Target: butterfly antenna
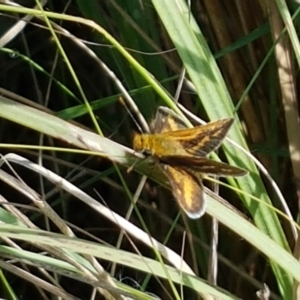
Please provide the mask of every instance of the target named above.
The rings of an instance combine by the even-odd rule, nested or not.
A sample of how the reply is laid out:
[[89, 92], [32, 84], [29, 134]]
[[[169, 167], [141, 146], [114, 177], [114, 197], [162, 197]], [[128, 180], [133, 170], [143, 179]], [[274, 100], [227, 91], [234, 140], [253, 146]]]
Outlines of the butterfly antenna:
[[[122, 97], [119, 97], [119, 101], [125, 108], [127, 112], [135, 124], [138, 129], [140, 133], [141, 133], [145, 132], [142, 129], [142, 128], [136, 120]], [[139, 162], [139, 160], [137, 160], [127, 169], [127, 173], [130, 173]]]
[[[146, 131], [150, 131], [148, 130], [147, 129], [148, 125], [143, 124], [145, 129], [147, 130], [143, 130], [139, 123], [137, 121], [132, 112], [127, 105], [122, 97], [119, 97], [119, 102], [123, 105], [127, 112], [129, 116], [130, 116], [137, 128], [140, 133], [144, 133]], [[135, 107], [134, 110], [138, 117], [139, 116], [141, 115], [137, 107]], [[140, 119], [144, 120], [144, 119], [140, 117], [137, 119], [142, 120]]]

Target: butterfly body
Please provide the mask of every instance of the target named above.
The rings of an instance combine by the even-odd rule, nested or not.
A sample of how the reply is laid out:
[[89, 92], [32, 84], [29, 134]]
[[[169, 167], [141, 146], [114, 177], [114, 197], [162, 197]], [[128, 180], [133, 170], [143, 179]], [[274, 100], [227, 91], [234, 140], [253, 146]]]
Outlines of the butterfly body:
[[159, 158], [159, 159], [163, 157], [167, 154], [172, 153], [172, 155], [187, 155], [185, 150], [180, 143], [176, 138], [171, 137], [167, 134], [136, 134], [134, 138], [133, 146], [134, 150], [139, 152], [143, 152], [152, 156]]

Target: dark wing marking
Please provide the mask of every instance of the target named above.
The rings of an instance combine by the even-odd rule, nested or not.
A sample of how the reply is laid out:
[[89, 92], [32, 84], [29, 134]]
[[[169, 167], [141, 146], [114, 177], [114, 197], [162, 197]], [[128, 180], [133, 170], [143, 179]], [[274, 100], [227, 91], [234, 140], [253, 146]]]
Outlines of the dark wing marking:
[[194, 219], [199, 218], [204, 214], [206, 206], [206, 202], [201, 179], [194, 174], [186, 170], [167, 165], [161, 165], [161, 168], [168, 178], [171, 185], [173, 194], [180, 206], [185, 212], [189, 217]]
[[241, 176], [246, 175], [247, 171], [243, 169], [229, 165], [230, 164], [215, 161], [208, 159], [204, 157], [197, 157], [175, 156], [165, 156], [159, 159], [162, 163], [170, 165], [175, 167], [189, 169], [195, 172], [211, 174], [219, 176]]

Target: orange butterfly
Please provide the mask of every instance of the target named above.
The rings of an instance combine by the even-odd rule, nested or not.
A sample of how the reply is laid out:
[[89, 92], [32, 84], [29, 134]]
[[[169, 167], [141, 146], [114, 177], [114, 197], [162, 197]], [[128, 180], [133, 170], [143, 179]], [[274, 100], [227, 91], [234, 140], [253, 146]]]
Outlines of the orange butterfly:
[[204, 214], [206, 205], [201, 177], [201, 173], [213, 174], [219, 176], [240, 176], [245, 175], [247, 171], [230, 165], [225, 163], [214, 161], [207, 158], [208, 154], [215, 150], [219, 147], [233, 123], [233, 119], [229, 118], [212, 122], [192, 128], [186, 129], [181, 119], [172, 112], [163, 107], [159, 107], [153, 125], [152, 123], [153, 134], [135, 134], [133, 141], [133, 150], [145, 153], [154, 157], [159, 163], [159, 165], [168, 178], [171, 185], [174, 196], [181, 207], [189, 217], [194, 219], [200, 217]]

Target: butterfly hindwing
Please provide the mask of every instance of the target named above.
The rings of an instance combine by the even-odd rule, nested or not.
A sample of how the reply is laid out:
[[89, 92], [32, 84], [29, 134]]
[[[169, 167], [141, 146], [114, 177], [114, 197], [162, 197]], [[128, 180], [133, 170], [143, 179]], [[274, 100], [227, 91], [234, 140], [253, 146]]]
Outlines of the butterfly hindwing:
[[187, 170], [167, 165], [162, 164], [161, 167], [164, 173], [165, 173], [169, 180], [172, 190], [174, 196], [181, 207], [189, 217], [194, 219], [199, 218], [204, 214], [206, 205], [202, 182], [198, 176]]

